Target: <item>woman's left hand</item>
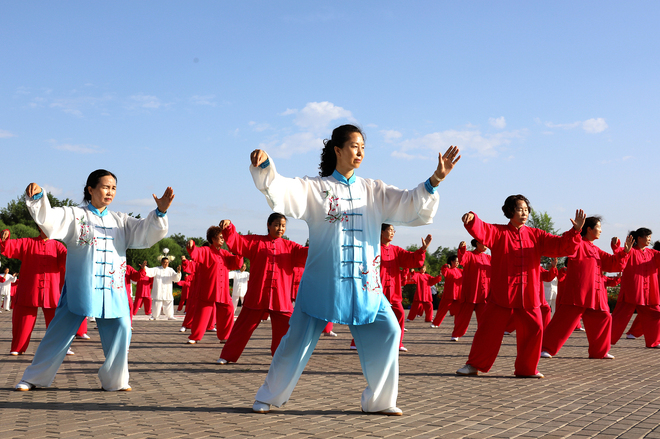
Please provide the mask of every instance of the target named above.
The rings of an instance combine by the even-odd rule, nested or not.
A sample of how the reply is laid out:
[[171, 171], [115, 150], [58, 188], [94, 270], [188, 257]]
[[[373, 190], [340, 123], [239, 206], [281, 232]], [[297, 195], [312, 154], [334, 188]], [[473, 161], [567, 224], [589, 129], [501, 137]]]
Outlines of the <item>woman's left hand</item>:
[[625, 252], [628, 253], [630, 252], [635, 242], [633, 236], [629, 234], [625, 242], [624, 249]]
[[172, 188], [168, 186], [162, 197], [158, 198], [154, 193], [153, 197], [157, 205], [159, 211], [163, 213], [167, 212], [175, 196]]
[[458, 153], [460, 152], [459, 148], [455, 146], [450, 146], [447, 151], [443, 155], [439, 155], [438, 166], [434, 174], [438, 178], [441, 180], [445, 178], [451, 171], [456, 163], [458, 162], [461, 157]]

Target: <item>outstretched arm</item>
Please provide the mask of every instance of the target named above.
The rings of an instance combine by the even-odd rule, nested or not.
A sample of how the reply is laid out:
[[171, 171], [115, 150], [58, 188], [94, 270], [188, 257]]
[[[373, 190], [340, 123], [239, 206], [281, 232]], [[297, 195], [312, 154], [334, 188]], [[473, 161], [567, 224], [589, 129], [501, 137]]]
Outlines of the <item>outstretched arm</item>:
[[428, 234], [426, 238], [422, 238], [422, 245], [421, 250], [422, 248], [425, 252], [432, 240], [432, 235]]
[[258, 149], [255, 149], [250, 155], [250, 160], [252, 164], [252, 166], [257, 167], [261, 165], [263, 163], [269, 158], [266, 152], [262, 150]]

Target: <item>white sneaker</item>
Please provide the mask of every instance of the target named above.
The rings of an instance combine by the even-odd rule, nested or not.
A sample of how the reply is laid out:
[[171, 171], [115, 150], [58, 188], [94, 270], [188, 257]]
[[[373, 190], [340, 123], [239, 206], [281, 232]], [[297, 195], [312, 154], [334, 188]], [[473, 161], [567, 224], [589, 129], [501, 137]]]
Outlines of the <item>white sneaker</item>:
[[88, 340], [92, 338], [86, 334], [86, 333], [80, 336], [76, 335], [75, 338], [78, 339], [83, 339]]
[[608, 353], [602, 358], [605, 359], [615, 359], [615, 357], [609, 353]]
[[75, 355], [75, 353], [69, 348], [67, 351], [66, 355], [68, 356], [73, 355]]
[[474, 367], [468, 364], [467, 364], [463, 366], [463, 367], [456, 371], [457, 376], [458, 375], [469, 376], [474, 376], [478, 375], [478, 370]]
[[552, 354], [551, 356], [548, 352], [545, 351], [542, 351], [540, 355], [541, 358], [552, 358]]
[[431, 323], [430, 328], [437, 328], [440, 326], [437, 326], [433, 324], [432, 325]]
[[582, 327], [576, 329], [579, 331], [584, 331], [586, 330]]
[[449, 340], [454, 341], [458, 341], [459, 339], [459, 337], [451, 337], [451, 339]]
[[510, 335], [511, 333], [507, 331], [506, 332], [505, 330], [504, 335]]
[[399, 351], [403, 352], [407, 352], [409, 350], [406, 347], [402, 346], [400, 346], [399, 349]]
[[19, 352], [15, 351], [10, 352], [10, 355], [13, 356], [18, 356], [19, 354]]
[[186, 330], [186, 328], [185, 327], [181, 327], [179, 330], [179, 332], [185, 332]]
[[174, 317], [168, 317], [167, 320], [178, 320]]
[[188, 341], [187, 339], [187, 344], [196, 344], [197, 342], [197, 341], [189, 339]]
[[514, 375], [518, 378], [539, 378], [537, 379], [545, 378], [545, 376], [541, 373], [539, 372], [533, 375]]
[[636, 337], [635, 336], [631, 334], [627, 334], [626, 337], [626, 339], [636, 339]]
[[217, 332], [217, 328], [212, 328], [211, 331], [213, 332]]
[[404, 332], [408, 332], [408, 329], [406, 328], [403, 329]]
[[152, 316], [150, 316], [149, 319], [151, 321], [156, 319]]
[[253, 405], [252, 410], [253, 412], [258, 413], [264, 414], [270, 412], [271, 405], [266, 403], [258, 402], [260, 401], [255, 401]]
[[16, 385], [15, 389], [18, 391], [28, 391], [34, 388], [36, 386], [23, 380], [22, 380]]
[[351, 345], [349, 349], [353, 350], [357, 350], [357, 347], [352, 345]]
[[225, 365], [228, 364], [228, 361], [222, 358], [219, 358], [216, 363], [221, 365]]
[[406, 322], [410, 322], [413, 320], [407, 319], [406, 318]]
[[332, 331], [331, 331], [327, 333], [323, 333], [324, 337], [325, 336], [337, 337], [337, 334]]
[[403, 414], [402, 410], [397, 407], [390, 407], [390, 408], [376, 412], [366, 412], [363, 410], [361, 411], [365, 413], [376, 414], [380, 414], [388, 416], [402, 416]]

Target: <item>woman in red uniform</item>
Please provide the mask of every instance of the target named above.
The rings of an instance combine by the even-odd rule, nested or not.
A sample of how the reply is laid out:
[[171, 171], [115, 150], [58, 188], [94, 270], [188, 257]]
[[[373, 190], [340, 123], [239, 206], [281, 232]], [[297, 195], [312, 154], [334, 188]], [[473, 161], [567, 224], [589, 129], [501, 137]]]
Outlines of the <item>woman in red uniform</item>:
[[467, 331], [473, 312], [476, 312], [477, 322], [479, 324], [486, 305], [486, 299], [490, 289], [491, 267], [491, 256], [486, 253], [487, 247], [475, 239], [472, 239], [471, 244], [475, 249], [469, 252], [466, 251], [467, 245], [463, 240], [459, 245], [458, 254], [458, 263], [463, 266], [463, 279], [462, 292], [459, 300], [460, 306], [454, 320], [454, 329], [452, 335], [452, 340], [457, 340], [464, 335]]
[[224, 241], [221, 227], [213, 226], [207, 230], [207, 240], [211, 245], [207, 247], [196, 247], [193, 239], [188, 242], [187, 250], [191, 257], [197, 264], [195, 272], [195, 278], [198, 283], [197, 300], [195, 306], [195, 315], [192, 323], [191, 334], [187, 343], [194, 344], [201, 340], [212, 316], [214, 308], [217, 334], [218, 340], [227, 340], [232, 330], [234, 310], [229, 289], [229, 271], [239, 269], [243, 264], [243, 258], [232, 254], [222, 248]]
[[511, 195], [506, 200], [501, 210], [510, 221], [505, 225], [483, 223], [473, 212], [466, 213], [462, 219], [466, 229], [473, 237], [491, 249], [492, 256], [491, 261], [492, 267], [491, 290], [481, 324], [476, 331], [467, 364], [456, 372], [460, 375], [477, 375], [479, 371], [488, 372], [497, 357], [508, 320], [513, 314], [518, 348], [514, 374], [520, 377], [544, 378], [537, 368], [540, 357], [543, 327], [541, 311], [540, 259], [542, 255], [553, 257], [565, 256], [575, 253], [580, 241], [579, 234], [586, 218], [582, 210], [576, 211], [575, 219], [570, 219], [574, 227], [559, 237], [542, 230], [525, 226], [529, 213], [529, 201], [522, 195]]
[[660, 348], [660, 295], [658, 275], [658, 267], [660, 267], [660, 251], [646, 248], [651, 242], [651, 229], [641, 228], [631, 233], [635, 244], [630, 252], [628, 260], [622, 274], [620, 292], [620, 299], [612, 315], [612, 325], [611, 342], [615, 346], [625, 329], [636, 308], [642, 327], [647, 348]]
[[286, 230], [286, 217], [278, 213], [274, 213], [269, 216], [267, 223], [269, 235], [239, 235], [230, 220], [224, 220], [219, 224], [230, 251], [250, 259], [250, 278], [242, 309], [235, 323], [234, 328], [221, 353], [218, 364], [226, 364], [230, 362], [237, 362], [252, 334], [266, 312], [270, 315], [272, 328], [271, 354], [274, 354], [282, 338], [288, 330], [293, 307], [291, 298], [294, 266], [304, 267], [307, 258], [308, 248], [286, 239], [282, 238]]
[[144, 302], [145, 315], [151, 315], [152, 311], [152, 305], [151, 290], [153, 283], [153, 278], [148, 277], [143, 269], [147, 264], [146, 260], [140, 265], [140, 269], [133, 273], [131, 280], [136, 282], [136, 286], [135, 299], [133, 303], [132, 314], [134, 317]]
[[[435, 317], [430, 328], [438, 328], [450, 310], [452, 315], [456, 315], [454, 311], [458, 312], [458, 308], [460, 301], [463, 278], [463, 273], [462, 269], [458, 268], [458, 256], [452, 253], [447, 259], [447, 264], [442, 267], [441, 271], [445, 281], [441, 300], [438, 306]], [[452, 337], [452, 341], [457, 341], [457, 338]]]
[[589, 358], [604, 359], [614, 358], [609, 352], [612, 320], [607, 300], [607, 291], [602, 274], [603, 271], [617, 272], [622, 270], [632, 246], [632, 236], [626, 242], [625, 251], [612, 255], [603, 251], [594, 245], [593, 241], [600, 238], [601, 230], [601, 218], [597, 216], [587, 217], [581, 233], [582, 239], [577, 251], [570, 257], [566, 278], [565, 290], [561, 297], [554, 316], [544, 332], [541, 357], [550, 358], [558, 353], [573, 331], [582, 317], [589, 344], [588, 354]]
[[442, 279], [442, 274], [434, 277], [426, 273], [426, 267], [424, 264], [419, 270], [408, 277], [407, 284], [416, 284], [416, 292], [408, 314], [407, 321], [411, 321], [415, 319], [415, 317], [425, 314], [425, 320], [428, 324], [432, 321], [433, 313], [433, 303], [431, 287], [436, 284]]

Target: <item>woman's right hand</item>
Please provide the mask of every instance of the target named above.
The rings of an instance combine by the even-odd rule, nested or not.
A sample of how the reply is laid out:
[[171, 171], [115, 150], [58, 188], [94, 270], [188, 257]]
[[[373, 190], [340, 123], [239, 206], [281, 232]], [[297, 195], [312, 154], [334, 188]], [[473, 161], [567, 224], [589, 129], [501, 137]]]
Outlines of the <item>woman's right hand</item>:
[[467, 224], [471, 222], [474, 218], [474, 214], [470, 212], [465, 214], [462, 217], [462, 222], [465, 224]]
[[27, 186], [26, 191], [26, 197], [31, 198], [38, 194], [42, 191], [42, 189], [38, 184], [34, 183], [31, 183]]
[[231, 221], [227, 219], [224, 220], [223, 220], [219, 223], [219, 227], [223, 230], [229, 226], [230, 224], [231, 226]]
[[250, 155], [250, 160], [253, 166], [256, 167], [260, 166], [263, 163], [268, 159], [268, 154], [264, 151], [259, 149], [255, 149]]

